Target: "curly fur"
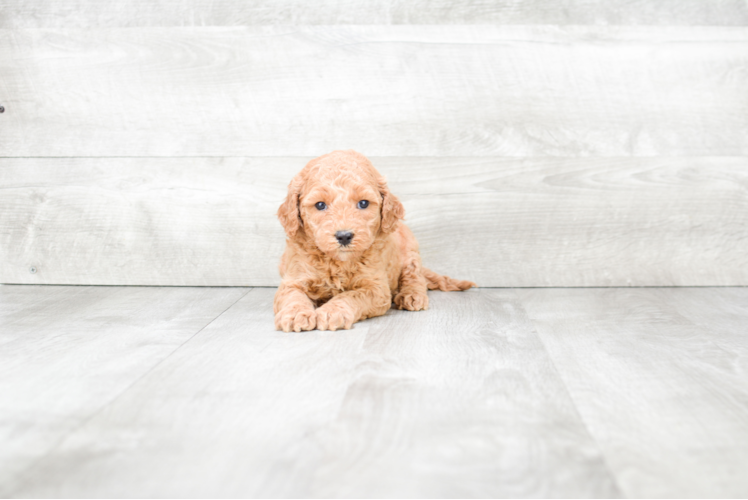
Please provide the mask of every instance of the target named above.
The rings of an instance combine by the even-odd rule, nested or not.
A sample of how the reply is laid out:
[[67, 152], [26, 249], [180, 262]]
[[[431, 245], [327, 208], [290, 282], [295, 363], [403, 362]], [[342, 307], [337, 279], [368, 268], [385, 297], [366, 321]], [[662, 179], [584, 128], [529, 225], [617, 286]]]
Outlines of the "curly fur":
[[[404, 216], [404, 207], [390, 191], [385, 180], [366, 157], [354, 151], [336, 151], [310, 161], [290, 183], [287, 196], [278, 211], [278, 217], [287, 234], [287, 244], [279, 268], [282, 280], [274, 299], [275, 327], [286, 332], [317, 329], [324, 330], [348, 329], [359, 320], [384, 314], [393, 304], [400, 309], [415, 311], [428, 309], [427, 289], [464, 290], [476, 285], [472, 282], [451, 279], [422, 267], [416, 239], [402, 220]], [[355, 235], [348, 246], [341, 246], [334, 234], [341, 230], [350, 231]], [[368, 200], [369, 207], [362, 209], [356, 205], [362, 200]], [[320, 201], [326, 204], [326, 210], [318, 210], [314, 205]]]

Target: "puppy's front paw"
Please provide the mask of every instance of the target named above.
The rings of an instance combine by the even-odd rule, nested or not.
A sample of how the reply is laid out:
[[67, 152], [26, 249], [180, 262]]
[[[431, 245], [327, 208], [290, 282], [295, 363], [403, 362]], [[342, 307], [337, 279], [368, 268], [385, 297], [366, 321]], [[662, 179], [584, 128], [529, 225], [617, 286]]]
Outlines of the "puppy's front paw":
[[313, 309], [304, 309], [291, 308], [282, 310], [275, 315], [275, 328], [287, 332], [295, 331], [296, 332], [312, 330], [316, 327], [316, 311]]
[[339, 302], [329, 302], [316, 310], [316, 321], [317, 329], [322, 330], [329, 330], [334, 331], [340, 329], [350, 329], [355, 321], [355, 314], [347, 304]]
[[394, 299], [395, 304], [399, 309], [403, 309], [413, 311], [425, 310], [428, 309], [429, 302], [428, 295], [424, 292], [406, 291], [399, 292]]

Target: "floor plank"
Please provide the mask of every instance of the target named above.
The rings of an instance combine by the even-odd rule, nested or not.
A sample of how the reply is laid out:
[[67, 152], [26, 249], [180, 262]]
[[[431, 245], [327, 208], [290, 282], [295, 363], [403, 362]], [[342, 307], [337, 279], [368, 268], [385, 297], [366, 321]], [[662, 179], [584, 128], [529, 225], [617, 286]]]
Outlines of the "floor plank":
[[[287, 334], [272, 330], [272, 289], [237, 290], [227, 289], [10, 287], [0, 287], [0, 330], [9, 325], [20, 333], [0, 349], [0, 494], [19, 497], [102, 496], [421, 497], [569, 497], [745, 497], [748, 491], [743, 465], [748, 462], [748, 288], [564, 289], [482, 289], [459, 293], [432, 292], [429, 312], [395, 312], [357, 324], [352, 331]], [[209, 322], [200, 314], [215, 305], [217, 318], [196, 334], [184, 333], [187, 324]], [[20, 319], [23, 310], [34, 311], [38, 327]], [[57, 291], [71, 291], [66, 309]]]
[[4, 342], [0, 351], [0, 493], [6, 497], [15, 487], [26, 469], [55, 447], [65, 436], [114, 400], [134, 382], [166, 358], [243, 295], [248, 289], [215, 289], [108, 287], [43, 287], [3, 286], [0, 290], [0, 310], [6, 309], [5, 304], [15, 304], [13, 313], [0, 315], [0, 331]]
[[313, 436], [336, 416], [370, 323], [363, 323], [351, 331], [286, 334], [273, 330], [272, 309], [273, 289], [255, 289], [116, 401], [90, 421], [37, 466], [14, 496], [176, 496], [180, 497], [221, 496], [305, 496], [310, 471], [319, 456]]
[[337, 419], [320, 440], [324, 450], [314, 481], [315, 497], [425, 497], [470, 498], [523, 497], [612, 497], [620, 495], [593, 440], [588, 434], [552, 364], [512, 290], [481, 290], [468, 293], [431, 293], [430, 310], [426, 313], [393, 312], [371, 325], [353, 380], [347, 391]]
[[0, 331], [0, 345], [12, 341], [41, 326], [38, 318], [43, 317], [50, 318], [67, 311], [69, 302], [73, 296], [80, 295], [88, 298], [84, 303], [96, 302], [96, 298], [103, 298], [114, 291], [100, 288], [94, 289], [87, 287], [66, 287], [37, 285], [19, 286], [6, 286], [0, 285], [0, 323], [3, 327]]
[[272, 331], [272, 289], [255, 289], [62, 443], [30, 472], [13, 496], [241, 496], [286, 497], [506, 495], [547, 496], [619, 496], [618, 491], [541, 345], [511, 291], [480, 290], [461, 294], [432, 293], [432, 309], [421, 313], [392, 311], [385, 316], [360, 323], [351, 331], [288, 334]]
[[670, 289], [540, 289], [520, 291], [525, 306], [593, 437], [597, 440], [624, 493], [631, 497], [745, 497], [748, 493], [748, 476], [744, 473], [748, 458], [748, 288]]

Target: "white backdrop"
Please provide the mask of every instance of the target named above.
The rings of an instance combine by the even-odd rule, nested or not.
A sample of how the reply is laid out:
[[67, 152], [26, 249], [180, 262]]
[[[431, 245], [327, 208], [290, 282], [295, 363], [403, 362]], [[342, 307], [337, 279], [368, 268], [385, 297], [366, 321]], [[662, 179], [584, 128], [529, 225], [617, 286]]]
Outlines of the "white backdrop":
[[748, 1], [677, 1], [373, 2], [254, 2], [189, 0], [108, 4], [81, 0], [29, 2], [0, 0], [0, 163], [0, 283], [195, 285], [275, 285], [284, 235], [274, 215], [291, 177], [311, 158], [335, 149], [353, 148], [371, 157], [406, 206], [406, 220], [420, 241], [425, 264], [433, 270], [491, 286], [747, 285], [748, 277]]

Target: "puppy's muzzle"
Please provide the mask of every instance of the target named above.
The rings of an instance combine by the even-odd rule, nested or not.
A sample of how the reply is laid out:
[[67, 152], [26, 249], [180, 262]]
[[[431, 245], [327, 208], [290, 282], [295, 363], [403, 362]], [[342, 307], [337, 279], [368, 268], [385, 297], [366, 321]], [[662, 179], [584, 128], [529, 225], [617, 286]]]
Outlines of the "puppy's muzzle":
[[348, 246], [351, 242], [355, 234], [350, 231], [338, 231], [334, 234], [337, 240], [341, 246]]

